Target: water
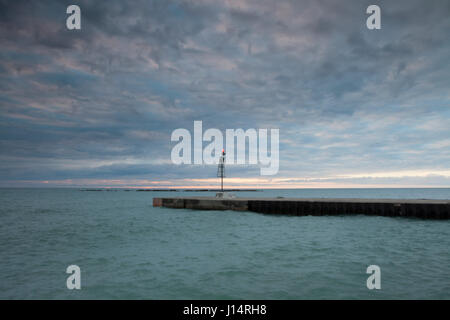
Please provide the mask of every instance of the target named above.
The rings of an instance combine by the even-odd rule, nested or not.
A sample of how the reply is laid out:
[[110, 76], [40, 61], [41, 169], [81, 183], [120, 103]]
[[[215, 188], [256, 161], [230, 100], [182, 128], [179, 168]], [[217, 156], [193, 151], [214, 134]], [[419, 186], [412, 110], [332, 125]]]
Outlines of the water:
[[[400, 218], [354, 216], [312, 217], [273, 216], [247, 212], [178, 210], [152, 207], [152, 197], [190, 195], [211, 195], [211, 193], [175, 192], [137, 192], [133, 191], [83, 192], [76, 189], [0, 189], [0, 299], [450, 299], [450, 221], [437, 221]], [[406, 198], [450, 199], [450, 189], [314, 189], [310, 190], [266, 190], [262, 192], [239, 193], [240, 196]], [[65, 269], [73, 263], [81, 267], [81, 290], [67, 290]], [[373, 264], [381, 267], [381, 290], [368, 290], [366, 268]]]

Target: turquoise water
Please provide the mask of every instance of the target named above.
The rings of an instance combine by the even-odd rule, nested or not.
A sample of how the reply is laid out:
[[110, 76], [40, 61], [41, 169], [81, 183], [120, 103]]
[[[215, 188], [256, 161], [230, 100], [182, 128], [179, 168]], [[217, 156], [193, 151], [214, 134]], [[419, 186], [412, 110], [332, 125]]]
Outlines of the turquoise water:
[[[83, 192], [76, 189], [0, 189], [0, 299], [359, 299], [450, 299], [450, 221], [433, 221], [403, 218], [355, 216], [313, 217], [271, 216], [248, 212], [176, 210], [152, 207], [152, 197], [213, 194], [186, 192], [145, 192], [125, 191]], [[405, 198], [450, 199], [450, 189], [315, 189], [311, 190], [266, 190], [262, 192], [238, 193], [242, 196]], [[81, 290], [67, 290], [65, 269], [74, 263], [81, 268]], [[366, 286], [366, 267], [373, 264], [381, 267], [381, 290], [368, 290]]]

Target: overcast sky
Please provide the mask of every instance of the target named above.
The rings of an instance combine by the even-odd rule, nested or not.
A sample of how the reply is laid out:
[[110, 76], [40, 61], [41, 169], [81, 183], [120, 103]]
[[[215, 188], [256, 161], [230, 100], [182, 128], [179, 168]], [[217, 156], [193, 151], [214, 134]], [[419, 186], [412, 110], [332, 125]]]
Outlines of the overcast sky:
[[[247, 187], [450, 187], [450, 0], [407, 0], [401, 1], [269, 0], [129, 1], [0, 1], [0, 187], [18, 186], [207, 187], [217, 185], [216, 166], [173, 165], [169, 156], [175, 143], [170, 141], [172, 130], [184, 127], [192, 132], [194, 120], [203, 120], [203, 129], [212, 128], [278, 128], [280, 133], [280, 167], [277, 176], [261, 176], [259, 166], [233, 166], [227, 168], [228, 185]], [[77, 3], [81, 9], [81, 30], [68, 31], [66, 27], [66, 7]], [[371, 3], [381, 6], [381, 30], [368, 30], [366, 9]]]

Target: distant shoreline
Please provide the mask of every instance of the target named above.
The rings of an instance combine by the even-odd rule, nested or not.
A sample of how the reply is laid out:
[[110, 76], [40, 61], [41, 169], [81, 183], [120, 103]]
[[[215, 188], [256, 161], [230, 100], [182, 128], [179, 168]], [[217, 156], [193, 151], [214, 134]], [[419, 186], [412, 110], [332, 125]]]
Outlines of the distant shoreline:
[[[99, 191], [97, 192], [104, 191], [127, 191], [148, 192], [168, 192], [166, 191], [173, 192], [220, 192], [223, 190], [217, 189], [130, 189], [110, 188], [101, 188], [97, 189], [81, 189], [78, 191], [89, 191], [94, 192]], [[247, 191], [254, 192], [263, 191], [260, 189], [225, 189], [224, 192], [236, 192]]]

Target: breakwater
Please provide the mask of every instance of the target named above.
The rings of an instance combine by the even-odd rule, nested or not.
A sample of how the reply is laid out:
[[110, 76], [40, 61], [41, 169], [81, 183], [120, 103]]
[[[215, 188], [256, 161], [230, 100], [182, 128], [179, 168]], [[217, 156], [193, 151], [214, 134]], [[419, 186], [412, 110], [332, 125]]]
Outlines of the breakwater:
[[319, 199], [287, 198], [227, 198], [205, 197], [168, 197], [166, 198], [153, 198], [153, 207], [160, 207], [202, 210], [227, 210], [250, 211], [267, 214], [292, 215], [300, 216], [311, 215], [319, 216], [326, 215], [356, 215], [360, 214], [378, 216], [401, 217], [413, 217], [425, 219], [450, 219], [450, 200], [422, 200], [400, 199], [343, 199], [339, 198], [333, 199], [317, 198]]

